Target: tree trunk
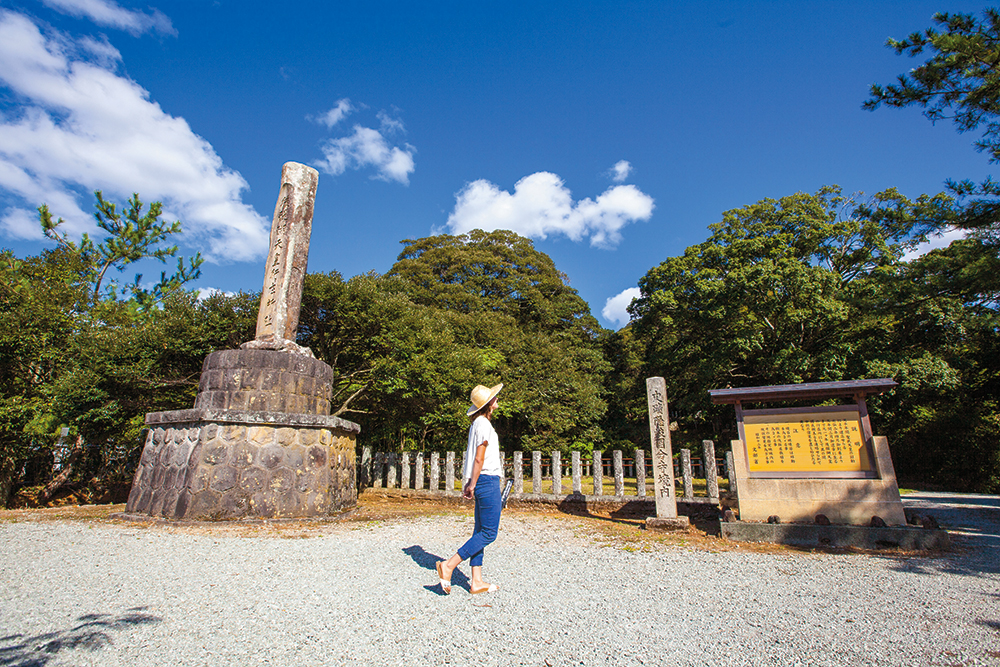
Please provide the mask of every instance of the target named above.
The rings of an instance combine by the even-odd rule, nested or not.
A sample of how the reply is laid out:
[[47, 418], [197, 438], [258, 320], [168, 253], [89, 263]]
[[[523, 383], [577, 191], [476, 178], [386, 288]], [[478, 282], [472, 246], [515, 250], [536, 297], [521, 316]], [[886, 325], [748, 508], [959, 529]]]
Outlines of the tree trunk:
[[82, 437], [78, 435], [75, 442], [64, 469], [38, 494], [38, 501], [45, 504], [53, 495], [58, 490], [68, 482], [73, 471], [74, 465], [85, 450], [85, 445]]
[[17, 463], [14, 457], [5, 455], [0, 457], [0, 508], [7, 508], [15, 484], [17, 480]]

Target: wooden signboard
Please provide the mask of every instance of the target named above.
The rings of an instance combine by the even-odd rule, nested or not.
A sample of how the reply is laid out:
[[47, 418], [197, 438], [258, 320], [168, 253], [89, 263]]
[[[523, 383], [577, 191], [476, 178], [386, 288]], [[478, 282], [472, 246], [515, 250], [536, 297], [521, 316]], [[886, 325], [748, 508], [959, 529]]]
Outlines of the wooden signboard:
[[[738, 504], [741, 520], [762, 521], [773, 515], [784, 521], [812, 521], [817, 514], [823, 514], [835, 523], [867, 524], [874, 515], [880, 517], [889, 525], [904, 525], [905, 519], [886, 438], [873, 435], [865, 401], [866, 395], [879, 394], [897, 385], [892, 379], [878, 379], [771, 386], [716, 389], [710, 392], [713, 403], [734, 405], [740, 439], [732, 442]], [[854, 398], [853, 405], [752, 409], [744, 409], [744, 403], [774, 403], [809, 400], [826, 401], [844, 397]]]
[[762, 478], [799, 477], [830, 478], [875, 477], [870, 446], [863, 437], [862, 419], [859, 411], [847, 406], [776, 410], [747, 410], [743, 412], [743, 437], [746, 444], [747, 466], [750, 476]]

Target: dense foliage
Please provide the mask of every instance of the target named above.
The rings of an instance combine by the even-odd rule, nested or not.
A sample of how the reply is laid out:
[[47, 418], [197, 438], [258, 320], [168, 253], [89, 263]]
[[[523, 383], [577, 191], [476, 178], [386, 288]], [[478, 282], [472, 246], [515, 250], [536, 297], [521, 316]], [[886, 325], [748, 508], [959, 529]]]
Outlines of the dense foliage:
[[[98, 195], [98, 218], [112, 219], [113, 235], [97, 245], [86, 237], [78, 245], [60, 234], [44, 206], [40, 211], [40, 223], [58, 244], [36, 256], [17, 260], [10, 252], [0, 252], [0, 312], [6, 325], [0, 332], [0, 506], [6, 503], [15, 483], [51, 482], [55, 455], [60, 454], [64, 481], [100, 496], [130, 482], [139, 451], [144, 412], [191, 406], [204, 356], [213, 349], [238, 344], [254, 329], [257, 298], [243, 295], [232, 297], [217, 296], [201, 301], [181, 286], [198, 275], [199, 257], [195, 259], [149, 289], [142, 289], [139, 276], [130, 285], [107, 284], [105, 274], [144, 257], [165, 258], [177, 252], [162, 242], [180, 229], [179, 224], [165, 225], [159, 221], [159, 204], [153, 204], [145, 216], [137, 196], [130, 201], [125, 223], [119, 220], [114, 207]], [[63, 427], [69, 432], [60, 440]]]
[[910, 201], [891, 190], [862, 203], [845, 201], [835, 187], [811, 195], [800, 193], [726, 212], [706, 241], [650, 270], [640, 281], [641, 297], [632, 303], [633, 324], [613, 336], [608, 348], [621, 355], [613, 378], [633, 398], [632, 409], [620, 415], [633, 420], [632, 433], [642, 442], [640, 385], [650, 374], [667, 377], [681, 442], [734, 438], [731, 407], [710, 405], [707, 390], [713, 388], [813, 382], [870, 377], [894, 377], [902, 384], [896, 392], [872, 401], [876, 431], [888, 434], [900, 478], [955, 488], [1000, 489], [1000, 449], [997, 445], [996, 383], [1000, 365], [994, 354], [998, 321], [994, 295], [980, 292], [973, 277], [983, 271], [970, 258], [998, 267], [995, 255], [983, 252], [982, 242], [971, 238], [905, 263], [902, 253], [921, 237], [928, 220], [950, 218], [955, 202], [942, 195]]
[[[759, 202], [723, 213], [706, 240], [650, 269], [640, 282], [641, 297], [631, 305], [632, 323], [615, 333], [604, 331], [549, 257], [523, 238], [506, 231], [407, 240], [390, 272], [344, 278], [337, 273], [306, 275], [298, 339], [334, 368], [333, 413], [361, 423], [364, 442], [379, 449], [463, 449], [469, 391], [474, 384], [506, 383], [496, 419], [505, 449], [579, 450], [646, 447], [645, 377], [666, 377], [677, 446], [694, 446], [704, 437], [725, 444], [734, 436], [732, 409], [710, 405], [710, 388], [892, 376], [900, 386], [869, 403], [876, 431], [887, 435], [901, 482], [984, 492], [1000, 492], [1000, 183], [950, 180], [947, 194], [908, 199], [892, 188], [868, 198], [846, 198], [836, 186]], [[0, 440], [0, 507], [16, 485], [75, 486], [96, 494], [131, 481], [139, 452], [144, 412], [191, 407], [203, 359], [210, 351], [235, 347], [253, 337], [258, 295], [217, 295], [201, 300], [182, 286], [200, 273], [198, 255], [150, 288], [106, 279], [108, 272], [144, 258], [165, 260], [177, 253], [167, 242], [181, 224], [161, 222], [158, 202], [145, 209], [137, 194], [120, 210], [98, 192], [95, 216], [105, 238], [74, 243], [42, 205], [38, 222], [56, 247], [25, 259], [0, 251]], [[984, 130], [976, 146], [1000, 162], [1000, 13], [990, 8], [981, 20], [967, 15], [937, 14], [933, 28], [887, 44], [899, 54], [931, 56], [892, 85], [873, 87], [865, 108], [919, 106], [932, 121], [952, 118], [960, 131]], [[967, 230], [967, 237], [911, 260], [906, 254], [929, 234], [955, 228]]]
[[464, 236], [440, 236], [404, 241], [405, 249], [386, 276], [364, 275], [345, 281], [337, 274], [308, 276], [304, 294], [301, 341], [335, 368], [335, 412], [361, 422], [369, 439], [388, 447], [462, 449], [469, 391], [476, 384], [506, 383], [496, 418], [507, 448], [545, 449], [590, 448], [603, 439], [599, 423], [605, 409], [602, 381], [606, 366], [598, 340], [602, 331], [585, 302], [569, 287], [549, 257], [537, 251], [529, 240], [503, 230], [487, 234], [478, 230]]

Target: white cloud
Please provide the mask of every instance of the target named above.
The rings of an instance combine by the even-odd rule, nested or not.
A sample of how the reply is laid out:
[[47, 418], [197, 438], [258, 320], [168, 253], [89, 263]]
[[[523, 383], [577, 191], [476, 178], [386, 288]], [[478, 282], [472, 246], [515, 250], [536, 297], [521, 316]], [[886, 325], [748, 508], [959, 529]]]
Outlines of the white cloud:
[[911, 261], [935, 249], [944, 248], [948, 246], [954, 241], [964, 238], [968, 235], [968, 231], [959, 229], [951, 229], [942, 233], [930, 235], [927, 240], [903, 256], [903, 261]]
[[155, 31], [163, 34], [176, 35], [177, 33], [168, 17], [158, 10], [154, 9], [149, 13], [125, 9], [112, 0], [42, 0], [43, 4], [55, 10], [75, 17], [86, 18], [100, 25], [120, 29], [136, 35], [149, 31]]
[[381, 131], [387, 134], [402, 133], [406, 131], [401, 120], [391, 117], [385, 111], [381, 111], [376, 115], [380, 122]]
[[211, 287], [204, 287], [202, 288], [195, 288], [198, 294], [197, 299], [200, 302], [205, 300], [215, 295], [220, 295], [228, 297], [233, 297], [237, 293], [222, 290]]
[[631, 304], [632, 300], [641, 297], [641, 290], [637, 287], [633, 287], [625, 290], [615, 296], [608, 298], [602, 311], [602, 315], [606, 321], [616, 323], [618, 328], [624, 327], [630, 320], [630, 316], [626, 309]]
[[325, 113], [318, 116], [311, 116], [308, 118], [330, 129], [335, 126], [355, 109], [348, 98], [344, 98], [337, 101], [336, 105]]
[[14, 111], [0, 112], [0, 188], [20, 199], [24, 206], [12, 206], [0, 214], [0, 230], [12, 237], [39, 237], [38, 227], [25, 224], [39, 204], [47, 203], [54, 216], [66, 219], [65, 229], [72, 235], [98, 232], [91, 214], [81, 209], [80, 200], [90, 210], [92, 190], [101, 189], [107, 199], [123, 201], [134, 191], [146, 201], [162, 200], [166, 219], [180, 219], [184, 226], [184, 241], [201, 249], [208, 259], [248, 260], [262, 255], [268, 247], [268, 222], [240, 199], [247, 182], [236, 172], [226, 167], [211, 145], [193, 132], [184, 119], [167, 115], [140, 85], [116, 72], [121, 56], [109, 44], [87, 38], [75, 40], [62, 33], [43, 35], [38, 26], [22, 14], [0, 9], [0, 88], [6, 88], [18, 104]]
[[610, 172], [612, 176], [612, 180], [616, 183], [622, 183], [631, 173], [633, 169], [631, 164], [625, 160], [620, 160], [611, 168]]
[[588, 198], [575, 203], [570, 192], [555, 173], [539, 172], [525, 177], [515, 183], [513, 195], [483, 178], [468, 184], [456, 195], [456, 206], [445, 224], [451, 233], [460, 234], [477, 228], [486, 231], [506, 229], [528, 237], [544, 239], [550, 234], [562, 234], [575, 241], [588, 237], [592, 246], [608, 248], [615, 246], [621, 239], [620, 229], [630, 222], [650, 219], [654, 206], [654, 200], [633, 185], [621, 185], [610, 188], [594, 200]]
[[376, 179], [397, 181], [407, 186], [409, 176], [414, 170], [413, 156], [417, 150], [407, 143], [404, 148], [390, 145], [380, 131], [355, 125], [351, 135], [326, 141], [322, 147], [325, 159], [314, 163], [320, 170], [333, 175], [341, 175], [347, 168], [360, 169], [373, 166], [377, 171]]

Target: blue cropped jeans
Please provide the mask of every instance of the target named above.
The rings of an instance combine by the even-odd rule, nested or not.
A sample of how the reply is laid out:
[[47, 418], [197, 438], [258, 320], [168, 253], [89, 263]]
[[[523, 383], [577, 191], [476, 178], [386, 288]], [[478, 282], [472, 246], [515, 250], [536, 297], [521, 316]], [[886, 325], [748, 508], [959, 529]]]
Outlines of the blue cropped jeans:
[[493, 542], [497, 536], [501, 512], [501, 500], [500, 477], [490, 475], [479, 475], [474, 493], [475, 503], [475, 526], [473, 535], [463, 546], [458, 549], [458, 554], [463, 560], [470, 559], [470, 565], [474, 567], [482, 566], [484, 548]]

